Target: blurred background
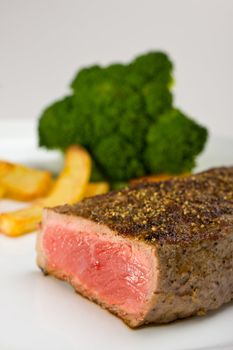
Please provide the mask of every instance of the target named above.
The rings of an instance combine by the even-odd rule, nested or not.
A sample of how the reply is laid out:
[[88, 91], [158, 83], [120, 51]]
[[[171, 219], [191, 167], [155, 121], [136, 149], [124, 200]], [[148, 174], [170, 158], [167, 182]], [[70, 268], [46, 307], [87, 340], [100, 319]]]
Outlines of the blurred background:
[[175, 65], [175, 87], [176, 105], [208, 127], [213, 134], [233, 136], [233, 1], [229, 0], [119, 0], [115, 1], [107, 0], [92, 1], [88, 0], [0, 0], [0, 120], [26, 120], [38, 118], [42, 110], [46, 105], [69, 91], [68, 86], [76, 71], [81, 67], [95, 63], [106, 64], [115, 61], [130, 61], [135, 55], [152, 50], [164, 50], [170, 55]]

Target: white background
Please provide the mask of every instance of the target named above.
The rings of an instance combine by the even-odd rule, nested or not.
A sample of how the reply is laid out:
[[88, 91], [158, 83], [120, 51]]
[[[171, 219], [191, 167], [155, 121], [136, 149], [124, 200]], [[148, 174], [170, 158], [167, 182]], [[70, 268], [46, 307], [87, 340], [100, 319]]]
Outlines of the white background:
[[214, 134], [233, 136], [233, 0], [114, 0], [14, 0], [0, 0], [0, 118], [5, 120], [17, 118], [25, 119], [38, 118], [42, 109], [53, 100], [62, 96], [68, 91], [68, 85], [79, 67], [97, 62], [103, 64], [119, 60], [128, 61], [137, 54], [150, 50], [161, 49], [167, 51], [175, 63], [175, 77], [176, 81], [175, 92], [177, 105], [209, 127]]

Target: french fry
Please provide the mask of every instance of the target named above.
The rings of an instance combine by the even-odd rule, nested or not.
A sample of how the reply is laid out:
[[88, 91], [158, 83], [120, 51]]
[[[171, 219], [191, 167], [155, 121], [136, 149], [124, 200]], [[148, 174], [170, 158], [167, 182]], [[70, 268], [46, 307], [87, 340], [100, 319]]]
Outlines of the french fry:
[[67, 151], [65, 157], [65, 163], [64, 168], [57, 180], [54, 184], [53, 188], [51, 192], [43, 201], [44, 206], [51, 207], [64, 204], [66, 203], [71, 204], [76, 202], [80, 200], [84, 197], [85, 190], [89, 180], [91, 172], [91, 160], [90, 156], [87, 151], [82, 148], [78, 146], [71, 146]]
[[14, 164], [6, 161], [0, 161], [0, 178], [1, 178], [8, 173], [10, 172], [8, 171], [11, 171], [14, 166]]
[[3, 198], [4, 196], [5, 191], [3, 186], [0, 184], [0, 198]]
[[42, 205], [38, 204], [40, 205], [33, 205], [23, 209], [11, 212], [8, 212], [0, 214], [0, 232], [10, 236], [19, 236], [25, 233], [30, 232], [36, 229], [41, 217], [42, 211]]
[[43, 207], [50, 207], [64, 204], [66, 203], [71, 204], [80, 200], [84, 197], [85, 189], [89, 179], [91, 171], [91, 159], [88, 153], [83, 148], [76, 146], [72, 146], [67, 151], [65, 157], [65, 162], [63, 170], [57, 179], [49, 195], [36, 201], [30, 206], [24, 209], [0, 214], [0, 232], [10, 236], [19, 236], [23, 234], [37, 229], [37, 227], [40, 221]]
[[176, 177], [184, 177], [190, 175], [190, 173], [182, 173], [184, 174], [174, 175], [164, 174], [154, 175], [150, 175], [137, 178], [130, 180], [130, 185], [135, 185], [144, 182], [158, 182], [163, 181]]
[[87, 184], [84, 196], [85, 198], [87, 197], [91, 197], [97, 195], [103, 194], [108, 192], [110, 187], [108, 182], [98, 182], [96, 183], [89, 183]]
[[0, 161], [0, 182], [1, 186], [4, 190], [4, 197], [19, 200], [26, 201], [30, 201], [37, 198], [41, 197], [47, 194], [51, 187], [52, 181], [52, 177], [50, 172], [31, 168], [25, 166], [4, 161]]

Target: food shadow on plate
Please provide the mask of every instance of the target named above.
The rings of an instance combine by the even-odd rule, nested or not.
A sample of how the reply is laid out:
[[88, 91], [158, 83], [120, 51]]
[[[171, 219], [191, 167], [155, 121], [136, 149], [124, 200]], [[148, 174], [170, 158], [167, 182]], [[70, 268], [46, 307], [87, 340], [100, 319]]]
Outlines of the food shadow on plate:
[[[58, 297], [65, 293], [67, 298], [69, 298], [69, 293], [73, 303], [74, 302], [77, 301], [77, 308], [80, 303], [83, 305], [83, 312], [85, 312], [85, 307], [87, 307], [87, 313], [89, 308], [87, 305], [89, 304], [92, 309], [92, 305], [98, 309], [102, 314], [102, 311], [107, 314], [113, 316], [114, 319], [118, 320], [125, 325], [127, 329], [136, 332], [158, 328], [167, 328], [180, 326], [185, 327], [196, 326], [200, 326], [208, 321], [213, 320], [217, 317], [221, 316], [227, 312], [233, 311], [233, 301], [225, 304], [218, 309], [209, 311], [206, 315], [200, 316], [191, 316], [187, 318], [179, 319], [169, 323], [163, 324], [156, 324], [152, 323], [147, 325], [143, 325], [137, 328], [133, 329], [129, 327], [116, 316], [106, 310], [102, 309], [101, 307], [84, 297], [80, 294], [68, 283], [61, 280], [58, 281], [57, 279], [41, 269], [42, 272], [38, 271], [31, 272], [30, 275], [36, 279], [40, 286], [37, 290], [39, 294], [39, 289], [43, 289], [42, 294], [49, 288], [55, 288], [58, 292]], [[46, 304], [49, 300], [49, 294], [46, 294]], [[72, 294], [76, 296], [73, 298]], [[41, 296], [38, 294], [38, 298]], [[83, 300], [86, 302], [83, 304]], [[108, 319], [108, 317], [105, 318]]]

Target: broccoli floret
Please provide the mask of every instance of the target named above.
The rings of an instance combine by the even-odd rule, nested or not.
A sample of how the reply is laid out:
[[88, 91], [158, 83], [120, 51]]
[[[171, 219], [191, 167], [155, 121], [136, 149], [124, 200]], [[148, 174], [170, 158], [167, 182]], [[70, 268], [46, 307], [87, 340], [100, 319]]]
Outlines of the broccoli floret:
[[59, 149], [64, 150], [68, 147], [73, 144], [80, 144], [88, 148], [90, 140], [92, 136], [92, 127], [88, 119], [88, 115], [76, 110], [72, 95], [61, 100], [56, 102], [51, 106], [44, 110], [43, 115], [39, 122], [38, 128], [39, 138], [39, 146], [45, 146], [50, 149]]
[[[121, 182], [123, 179], [128, 180], [133, 177], [143, 176], [144, 172], [144, 168], [143, 163], [134, 145], [134, 144], [128, 142], [119, 134], [114, 134], [110, 136], [103, 139], [97, 146], [93, 151], [94, 156], [97, 160], [100, 165], [105, 171], [107, 178], [111, 179], [111, 181]], [[122, 152], [124, 155], [122, 158]]]
[[162, 52], [150, 52], [140, 56], [135, 59], [129, 66], [129, 72], [127, 78], [128, 83], [140, 91], [144, 85], [152, 81], [156, 82], [161, 85], [169, 86], [172, 81], [172, 64], [170, 60], [166, 54]]
[[161, 84], [156, 82], [151, 82], [144, 86], [143, 90], [142, 91], [146, 107], [146, 110], [152, 119], [155, 119], [161, 114], [172, 107], [172, 95], [167, 86]]
[[105, 72], [106, 76], [112, 80], [113, 81], [121, 83], [124, 81], [128, 74], [128, 67], [127, 65], [119, 64], [112, 64], [105, 68]]
[[[69, 96], [55, 103], [47, 108], [43, 113], [43, 118], [40, 119], [38, 130], [39, 134], [39, 142], [41, 146], [47, 145], [45, 146], [50, 149], [56, 148], [65, 149], [71, 144], [74, 143], [74, 132], [73, 127], [75, 120], [73, 117], [73, 112], [72, 97]], [[65, 115], [65, 120], [63, 119]]]
[[91, 181], [96, 182], [100, 181], [104, 181], [107, 177], [105, 173], [104, 175], [104, 172], [100, 169], [100, 165], [98, 164], [97, 163], [95, 159], [92, 159], [92, 166]]
[[[117, 132], [121, 127], [122, 123], [129, 120], [130, 122], [137, 119], [143, 109], [143, 101], [140, 95], [127, 86], [121, 86], [117, 83], [106, 80], [100, 82], [98, 81], [89, 88], [89, 94], [84, 94], [82, 90], [80, 95], [79, 93], [73, 95], [74, 105], [79, 114], [88, 116], [88, 122], [92, 127], [92, 135], [89, 141], [94, 146], [107, 135]], [[129, 134], [129, 130], [124, 129], [125, 133]], [[136, 128], [133, 124], [132, 128]]]
[[92, 179], [99, 180], [104, 178], [112, 182], [125, 182], [131, 178], [150, 173], [161, 172], [176, 173], [192, 169], [195, 157], [203, 148], [207, 133], [205, 129], [199, 126], [179, 111], [173, 109], [171, 86], [174, 80], [172, 76], [172, 63], [166, 54], [159, 52], [151, 52], [137, 58], [129, 64], [113, 64], [107, 67], [93, 66], [80, 70], [71, 84], [72, 95], [48, 107], [42, 114], [39, 124], [39, 139], [40, 145], [51, 149], [55, 148], [65, 150], [70, 144], [80, 144], [87, 148], [91, 155], [94, 163]]
[[155, 123], [151, 125], [147, 135], [147, 144], [145, 150], [145, 159], [146, 165], [150, 173], [160, 173], [162, 168], [164, 173], [177, 174], [183, 172], [190, 171], [195, 165], [195, 157], [202, 151], [207, 138], [207, 130], [199, 125], [191, 119], [190, 119], [177, 109], [172, 109], [159, 117]]
[[80, 70], [75, 78], [70, 85], [71, 87], [74, 91], [78, 91], [79, 89], [83, 90], [85, 88], [92, 87], [93, 83], [95, 83], [95, 81], [99, 81], [103, 80], [104, 76], [103, 74], [103, 70], [100, 66], [96, 65], [94, 65]]

